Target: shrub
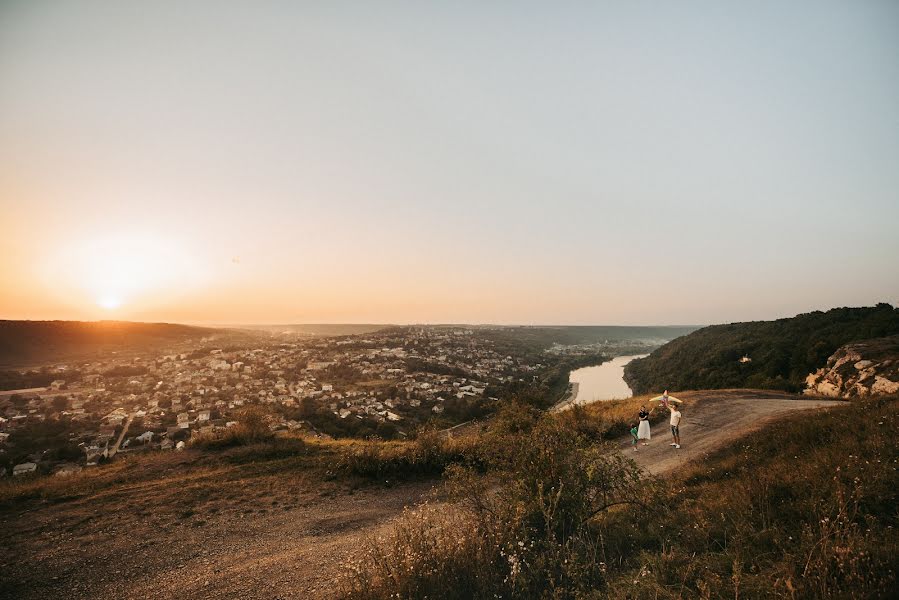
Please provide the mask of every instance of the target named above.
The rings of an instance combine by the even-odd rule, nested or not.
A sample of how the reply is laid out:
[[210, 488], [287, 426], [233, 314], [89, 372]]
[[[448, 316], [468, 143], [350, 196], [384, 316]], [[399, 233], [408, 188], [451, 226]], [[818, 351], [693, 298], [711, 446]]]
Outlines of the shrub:
[[676, 507], [662, 528], [650, 523], [639, 532], [641, 547], [624, 557], [625, 570], [611, 585], [612, 596], [628, 594], [634, 598], [851, 598], [888, 598], [896, 583], [896, 555], [899, 550], [897, 502], [899, 450], [894, 442], [899, 431], [899, 399], [872, 399], [811, 415], [795, 415], [767, 428], [762, 436], [731, 445], [670, 483], [664, 502]]
[[510, 444], [505, 452], [485, 453], [487, 476], [459, 464], [446, 468], [451, 503], [408, 515], [388, 538], [373, 542], [360, 562], [351, 565], [346, 597], [355, 599], [380, 598], [721, 598], [890, 598], [896, 583], [895, 557], [899, 551], [899, 496], [899, 449], [894, 442], [899, 431], [899, 399], [875, 399], [830, 410], [789, 416], [747, 439], [736, 442], [666, 482], [646, 480], [622, 454], [592, 442], [606, 424], [587, 412], [547, 416], [513, 434], [506, 428], [492, 438]]
[[413, 441], [390, 441], [370, 440], [354, 442], [345, 446], [339, 460], [339, 466], [343, 471], [356, 475], [373, 478], [420, 476], [423, 475], [441, 475], [450, 464], [478, 463], [477, 441], [474, 437], [444, 438], [434, 429], [423, 429]]
[[647, 489], [641, 489], [639, 469], [617, 453], [609, 453], [579, 432], [568, 429], [574, 417], [547, 416], [519, 435], [500, 434], [511, 445], [507, 452], [490, 455], [497, 460], [487, 465], [492, 475], [487, 479], [461, 464], [448, 468], [449, 490], [455, 505], [412, 515], [398, 525], [392, 536], [371, 545], [362, 562], [351, 565], [348, 598], [491, 598], [576, 597], [604, 587], [606, 558], [603, 547], [603, 513], [625, 504], [643, 505]]
[[238, 413], [237, 424], [215, 433], [197, 436], [191, 441], [191, 445], [198, 448], [209, 450], [216, 450], [260, 443], [271, 440], [274, 436], [267, 424], [268, 416], [266, 412], [258, 407], [250, 407]]

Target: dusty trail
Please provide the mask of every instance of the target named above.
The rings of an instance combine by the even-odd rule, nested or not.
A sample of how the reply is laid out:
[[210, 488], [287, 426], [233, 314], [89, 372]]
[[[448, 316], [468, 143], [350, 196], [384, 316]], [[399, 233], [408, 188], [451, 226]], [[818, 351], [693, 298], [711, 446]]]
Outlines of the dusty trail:
[[389, 488], [375, 488], [333, 496], [303, 495], [297, 505], [264, 512], [244, 510], [192, 520], [174, 521], [136, 514], [126, 508], [115, 514], [97, 514], [85, 520], [82, 516], [87, 506], [57, 507], [56, 511], [37, 511], [8, 525], [0, 553], [0, 598], [39, 599], [66, 597], [73, 598], [239, 598], [254, 599], [334, 597], [343, 562], [352, 557], [366, 539], [388, 532], [405, 507], [422, 503], [434, 482], [417, 482]]
[[[700, 460], [707, 454], [748, 433], [761, 429], [764, 425], [785, 415], [797, 411], [821, 409], [845, 404], [845, 400], [797, 399], [785, 394], [733, 390], [724, 392], [700, 392], [683, 396], [688, 401], [682, 411], [683, 415], [680, 427], [681, 449], [676, 449], [669, 445], [673, 440], [667, 416], [663, 422], [652, 425], [652, 438], [648, 446], [639, 445], [637, 453], [632, 450], [630, 436], [619, 441], [622, 452], [652, 474], [660, 475], [677, 468], [691, 461]], [[777, 440], [770, 439], [762, 433], [751, 439], [751, 443], [764, 444], [776, 444]]]

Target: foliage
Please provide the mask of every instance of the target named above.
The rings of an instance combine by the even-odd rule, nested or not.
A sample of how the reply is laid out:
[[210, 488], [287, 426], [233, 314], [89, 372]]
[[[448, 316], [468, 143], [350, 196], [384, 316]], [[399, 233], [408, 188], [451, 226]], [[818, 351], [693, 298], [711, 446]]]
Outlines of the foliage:
[[65, 374], [53, 373], [48, 367], [44, 367], [38, 370], [27, 370], [23, 371], [13, 370], [0, 370], [0, 390], [15, 390], [42, 387], [48, 387], [52, 381], [59, 379], [63, 379], [69, 382], [75, 381], [80, 379], [82, 375], [79, 371], [71, 370], [65, 372]]
[[670, 484], [665, 504], [674, 508], [662, 527], [650, 522], [633, 531], [641, 546], [625, 558], [626, 569], [611, 586], [612, 596], [628, 594], [631, 598], [888, 598], [896, 584], [896, 553], [899, 549], [899, 515], [896, 511], [899, 486], [899, 451], [894, 441], [899, 433], [899, 399], [872, 399], [809, 416], [797, 415], [768, 427], [763, 439], [746, 439], [717, 453], [708, 461], [685, 472]]
[[66, 419], [46, 419], [41, 421], [31, 420], [11, 431], [7, 442], [8, 451], [0, 454], [0, 466], [14, 465], [27, 459], [33, 455], [40, 455], [47, 451], [45, 458], [53, 460], [70, 460], [82, 457], [83, 453], [71, 439], [79, 430], [79, 424]]
[[491, 476], [487, 481], [470, 468], [458, 465], [449, 468], [449, 488], [455, 501], [454, 507], [409, 514], [389, 539], [373, 544], [361, 562], [350, 566], [351, 582], [346, 595], [351, 598], [494, 598], [577, 597], [604, 586], [606, 560], [602, 540], [604, 528], [599, 516], [618, 506], [630, 503], [641, 506], [650, 489], [639, 485], [641, 475], [632, 462], [595, 444], [579, 430], [570, 428], [573, 416], [546, 416], [535, 421], [528, 419], [527, 407], [519, 406], [512, 420], [522, 427], [505, 426], [487, 436], [501, 436], [509, 445], [486, 457]]
[[311, 399], [305, 399], [296, 416], [299, 420], [305, 420], [317, 432], [336, 438], [353, 438], [360, 439], [375, 438], [391, 440], [398, 437], [398, 430], [392, 422], [380, 422], [369, 419], [360, 419], [353, 416], [343, 419], [336, 415], [319, 401]]
[[[794, 392], [801, 391], [807, 375], [824, 365], [828, 357], [844, 344], [899, 333], [899, 311], [886, 303], [874, 307], [856, 308], [838, 308], [825, 312], [818, 311], [775, 321], [740, 323], [710, 326], [669, 342], [645, 358], [632, 361], [625, 367], [625, 377], [633, 390], [638, 393], [660, 392], [665, 389], [718, 389], [742, 387], [765, 389], [777, 389]], [[748, 356], [752, 361], [740, 362], [742, 356]]]
[[323, 381], [335, 384], [339, 384], [343, 385], [355, 383], [364, 379], [363, 373], [358, 369], [350, 365], [344, 364], [332, 364], [320, 372], [319, 378]]
[[521, 326], [483, 330], [482, 335], [495, 341], [498, 346], [509, 346], [516, 347], [525, 346], [541, 349], [548, 348], [554, 344], [569, 345], [615, 342], [624, 342], [649, 339], [669, 339], [688, 334], [697, 327], [667, 326], [650, 327], [644, 326]]
[[591, 442], [606, 426], [585, 410], [530, 419], [520, 406], [501, 429], [487, 434], [501, 436], [511, 447], [492, 456], [487, 477], [459, 465], [448, 468], [452, 505], [428, 506], [405, 517], [390, 536], [372, 543], [360, 561], [349, 565], [348, 598], [632, 598], [636, 599], [713, 598], [888, 598], [896, 584], [895, 556], [899, 548], [897, 503], [899, 450], [894, 442], [899, 431], [899, 398], [869, 400], [813, 414], [793, 415], [716, 453], [667, 481], [646, 480], [626, 458]]
[[345, 446], [338, 465], [339, 469], [350, 474], [376, 479], [441, 475], [450, 464], [477, 462], [477, 441], [473, 438], [446, 438], [433, 429], [422, 429], [413, 441], [401, 441], [387, 442], [376, 440], [356, 441]]
[[197, 344], [204, 336], [216, 335], [221, 345], [230, 341], [249, 343], [257, 338], [247, 333], [234, 330], [213, 329], [173, 324], [112, 321], [85, 322], [75, 321], [26, 321], [0, 320], [0, 365], [39, 364], [77, 357], [92, 357], [109, 352], [117, 352], [119, 357], [128, 352], [168, 349], [177, 344]]
[[254, 406], [245, 409], [237, 414], [237, 424], [215, 433], [197, 436], [191, 441], [191, 445], [202, 449], [215, 450], [257, 444], [273, 439], [273, 434], [268, 426], [268, 415], [263, 409]]

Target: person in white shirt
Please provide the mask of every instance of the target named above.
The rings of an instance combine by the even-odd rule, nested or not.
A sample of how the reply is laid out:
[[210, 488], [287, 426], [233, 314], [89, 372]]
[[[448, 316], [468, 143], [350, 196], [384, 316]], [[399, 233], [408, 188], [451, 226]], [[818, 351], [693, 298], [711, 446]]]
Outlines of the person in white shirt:
[[671, 445], [678, 449], [680, 448], [679, 424], [682, 416], [680, 411], [678, 405], [671, 403], [668, 407], [671, 414], [670, 421], [671, 429], [674, 441]]

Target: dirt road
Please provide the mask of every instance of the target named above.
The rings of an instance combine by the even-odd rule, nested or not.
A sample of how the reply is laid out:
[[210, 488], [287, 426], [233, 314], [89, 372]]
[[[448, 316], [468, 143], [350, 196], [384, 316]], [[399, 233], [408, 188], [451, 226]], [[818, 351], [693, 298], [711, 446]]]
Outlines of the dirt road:
[[[652, 438], [648, 446], [638, 445], [638, 452], [633, 452], [630, 437], [620, 439], [621, 451], [652, 474], [661, 475], [690, 461], [701, 460], [703, 456], [748, 433], [759, 429], [769, 422], [789, 413], [797, 411], [821, 409], [844, 404], [846, 402], [816, 399], [797, 399], [786, 394], [727, 391], [723, 392], [702, 392], [685, 396], [687, 402], [682, 411], [683, 417], [680, 425], [681, 449], [676, 449], [669, 445], [673, 440], [667, 418], [661, 423], [652, 426]], [[762, 433], [751, 441], [760, 444], [776, 444], [777, 440], [769, 439]]]

